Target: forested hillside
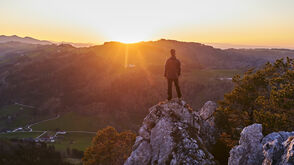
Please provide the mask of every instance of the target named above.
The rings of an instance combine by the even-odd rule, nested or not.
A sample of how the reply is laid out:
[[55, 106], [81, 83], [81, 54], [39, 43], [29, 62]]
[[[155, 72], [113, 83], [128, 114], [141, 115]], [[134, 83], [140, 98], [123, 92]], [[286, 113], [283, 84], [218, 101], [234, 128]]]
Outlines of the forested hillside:
[[[197, 43], [191, 43], [168, 40], [160, 40], [151, 42], [143, 42], [135, 44], [124, 44], [116, 42], [110, 42], [88, 48], [76, 48], [69, 45], [33, 45], [17, 43], [8, 43], [0, 44], [0, 49], [3, 55], [0, 64], [0, 106], [9, 105], [16, 102], [37, 107], [37, 114], [55, 115], [73, 112], [78, 115], [95, 117], [101, 123], [92, 127], [96, 130], [110, 124], [119, 129], [137, 129], [140, 122], [146, 114], [147, 108], [157, 102], [166, 98], [166, 81], [163, 75], [164, 64], [169, 55], [169, 49], [174, 48], [177, 52], [177, 57], [181, 60], [183, 74], [180, 81], [185, 100], [189, 102], [193, 108], [197, 109], [202, 106], [205, 101], [210, 100], [216, 101], [223, 98], [224, 93], [229, 92], [233, 87], [231, 80], [234, 74], [241, 74], [249, 68], [260, 66], [268, 61], [287, 56], [294, 57], [294, 50], [273, 50], [269, 49], [259, 50], [243, 50], [233, 49], [223, 50]], [[22, 47], [21, 51], [17, 48]]]

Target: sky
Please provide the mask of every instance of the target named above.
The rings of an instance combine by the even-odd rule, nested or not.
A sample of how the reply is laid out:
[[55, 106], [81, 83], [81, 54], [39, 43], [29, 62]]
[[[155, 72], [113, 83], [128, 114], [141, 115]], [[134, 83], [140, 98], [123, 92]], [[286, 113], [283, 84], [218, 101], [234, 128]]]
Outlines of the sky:
[[193, 42], [244, 45], [251, 45], [294, 48], [294, 0], [0, 0], [0, 35], [18, 35], [22, 37], [27, 36], [45, 40], [100, 44], [106, 41], [135, 42], [153, 40], [157, 40], [162, 38]]

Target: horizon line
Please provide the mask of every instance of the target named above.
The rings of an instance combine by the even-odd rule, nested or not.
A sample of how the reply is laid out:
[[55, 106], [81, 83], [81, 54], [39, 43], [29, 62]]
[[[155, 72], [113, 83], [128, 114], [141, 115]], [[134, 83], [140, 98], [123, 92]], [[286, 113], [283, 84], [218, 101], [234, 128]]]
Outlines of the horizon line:
[[[112, 40], [101, 42], [95, 42], [97, 43], [89, 42], [85, 42], [65, 41], [57, 41], [42, 39], [37, 38], [25, 35], [9, 35], [1, 34], [0, 37], [4, 36], [5, 37], [19, 37], [24, 39], [26, 38], [35, 39], [43, 42], [45, 41], [50, 42], [54, 44], [71, 44], [88, 45], [83, 47], [87, 47], [96, 46], [107, 44], [105, 43], [115, 42], [125, 44], [135, 44], [145, 42], [154, 42], [164, 40], [169, 41], [173, 41], [189, 43], [196, 43], [214, 47], [214, 48], [223, 49], [285, 49], [294, 50], [294, 45], [292, 46], [287, 47], [274, 45], [271, 46], [271, 45], [245, 44], [224, 43], [212, 42], [207, 42], [189, 41], [173, 39], [163, 38], [152, 40], [144, 40], [136, 42], [131, 43], [127, 43], [119, 41]], [[80, 46], [78, 47], [82, 47], [84, 46]]]

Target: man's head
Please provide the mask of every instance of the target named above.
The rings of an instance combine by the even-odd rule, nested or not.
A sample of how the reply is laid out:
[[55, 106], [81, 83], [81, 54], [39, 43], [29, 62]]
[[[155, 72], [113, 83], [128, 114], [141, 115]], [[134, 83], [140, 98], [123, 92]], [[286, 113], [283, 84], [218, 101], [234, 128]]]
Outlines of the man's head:
[[176, 54], [176, 53], [175, 49], [172, 49], [170, 50], [171, 56], [175, 56]]

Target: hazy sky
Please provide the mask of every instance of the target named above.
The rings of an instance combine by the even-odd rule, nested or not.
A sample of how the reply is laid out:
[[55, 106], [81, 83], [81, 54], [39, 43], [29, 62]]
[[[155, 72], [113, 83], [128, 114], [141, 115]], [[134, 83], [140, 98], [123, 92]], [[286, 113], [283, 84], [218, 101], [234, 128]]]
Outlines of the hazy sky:
[[294, 0], [182, 0], [93, 0], [0, 0], [0, 34], [7, 35], [31, 36], [36, 38], [57, 41], [87, 42], [98, 43], [111, 40], [116, 40], [124, 42], [130, 42], [144, 40], [156, 40], [162, 38], [209, 43], [229, 43], [234, 44], [294, 47]]

